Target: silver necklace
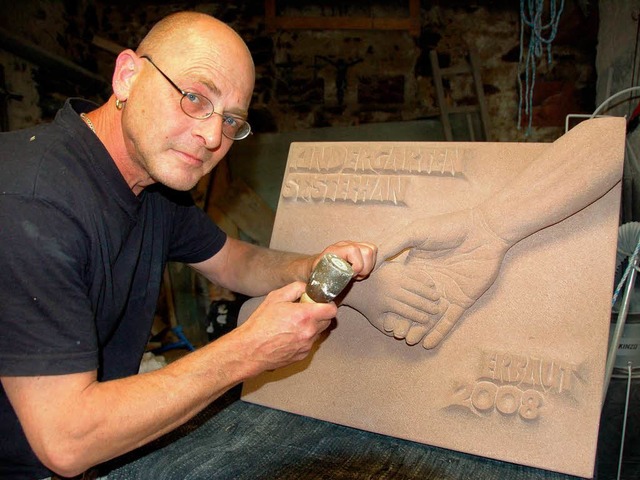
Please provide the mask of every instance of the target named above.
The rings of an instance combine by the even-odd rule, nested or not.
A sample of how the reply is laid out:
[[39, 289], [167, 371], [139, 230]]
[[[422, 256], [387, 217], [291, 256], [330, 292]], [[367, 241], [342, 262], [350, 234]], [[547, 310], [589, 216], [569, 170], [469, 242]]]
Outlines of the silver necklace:
[[95, 127], [93, 123], [90, 119], [85, 113], [81, 113], [80, 116], [85, 122], [89, 128], [90, 128], [93, 133], [96, 133]]

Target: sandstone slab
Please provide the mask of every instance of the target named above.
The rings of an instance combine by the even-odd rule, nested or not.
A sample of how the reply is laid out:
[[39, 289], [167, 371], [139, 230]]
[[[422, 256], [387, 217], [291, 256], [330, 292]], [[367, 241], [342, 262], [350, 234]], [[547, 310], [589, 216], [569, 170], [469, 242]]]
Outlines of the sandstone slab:
[[[295, 143], [291, 145], [270, 247], [309, 253], [321, 252], [326, 245], [343, 239], [366, 240], [388, 246], [387, 238], [410, 235], [405, 248], [348, 293], [333, 325], [306, 360], [245, 382], [242, 397], [245, 401], [364, 430], [504, 461], [585, 477], [593, 476], [601, 405], [615, 265], [621, 175], [624, 147], [624, 120], [598, 119], [584, 122], [553, 144], [479, 143], [340, 143]], [[482, 244], [457, 257], [448, 255], [456, 249], [442, 243], [439, 256], [423, 247], [444, 231], [468, 241], [451, 228], [442, 228], [442, 218], [452, 218], [457, 226], [466, 218], [472, 226], [485, 228], [505, 242], [494, 277], [480, 261], [473, 276], [449, 275], [461, 291], [440, 284], [442, 268], [453, 268], [463, 259], [482, 250]], [[433, 301], [434, 311], [423, 319], [408, 311], [409, 324], [403, 323], [402, 311], [394, 303], [410, 275], [424, 271], [424, 293]], [[261, 299], [253, 299], [244, 305], [239, 320], [245, 321]], [[437, 341], [423, 342], [423, 335], [438, 329]], [[466, 213], [481, 209], [485, 212], [483, 222]], [[440, 271], [428, 270], [445, 258]], [[472, 282], [481, 282], [486, 288], [470, 288]], [[407, 325], [414, 330], [409, 343]]]

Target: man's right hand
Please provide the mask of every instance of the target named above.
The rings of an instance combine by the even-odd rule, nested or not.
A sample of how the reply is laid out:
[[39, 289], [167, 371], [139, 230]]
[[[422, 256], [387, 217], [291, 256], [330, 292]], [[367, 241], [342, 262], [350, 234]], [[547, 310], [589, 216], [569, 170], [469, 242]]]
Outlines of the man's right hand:
[[227, 335], [232, 335], [246, 347], [247, 361], [255, 366], [255, 374], [285, 366], [305, 358], [322, 332], [329, 327], [337, 312], [337, 306], [333, 302], [326, 304], [297, 302], [305, 289], [305, 282], [295, 282], [271, 292], [244, 323]]

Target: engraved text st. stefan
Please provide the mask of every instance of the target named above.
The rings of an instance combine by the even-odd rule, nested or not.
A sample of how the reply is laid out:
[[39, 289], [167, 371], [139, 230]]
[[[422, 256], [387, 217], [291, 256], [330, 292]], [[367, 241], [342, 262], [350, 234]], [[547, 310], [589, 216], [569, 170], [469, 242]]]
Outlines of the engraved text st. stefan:
[[416, 146], [386, 146], [382, 144], [365, 144], [356, 146], [326, 145], [294, 145], [290, 153], [288, 169], [283, 183], [282, 196], [289, 201], [362, 203], [385, 204], [395, 206], [406, 206], [407, 191], [413, 176], [445, 176], [454, 177], [462, 171], [462, 153], [457, 149]]

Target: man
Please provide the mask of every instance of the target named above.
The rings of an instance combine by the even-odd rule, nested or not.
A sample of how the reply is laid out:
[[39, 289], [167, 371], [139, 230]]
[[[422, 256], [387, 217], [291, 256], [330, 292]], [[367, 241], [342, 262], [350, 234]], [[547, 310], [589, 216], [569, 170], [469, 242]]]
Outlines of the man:
[[[246, 45], [231, 28], [204, 14], [184, 12], [167, 17], [152, 29], [136, 51], [125, 50], [116, 58], [112, 99], [98, 108], [80, 100], [68, 101], [52, 124], [0, 136], [0, 264], [4, 265], [0, 278], [0, 478], [43, 478], [51, 475], [74, 476], [97, 464], [143, 445], [185, 422], [227, 390], [253, 375], [303, 359], [336, 313], [336, 304], [297, 304], [311, 269], [320, 257], [272, 251], [228, 238], [178, 192], [189, 190], [222, 159], [234, 141], [245, 137], [250, 131], [246, 118], [254, 83], [254, 66]], [[168, 260], [183, 261], [217, 284], [251, 296], [269, 294], [248, 321], [220, 339], [157, 371], [135, 375], [148, 337], [165, 264]], [[376, 246], [365, 243], [341, 242], [326, 248], [351, 262], [359, 280], [367, 276], [376, 262]]]

